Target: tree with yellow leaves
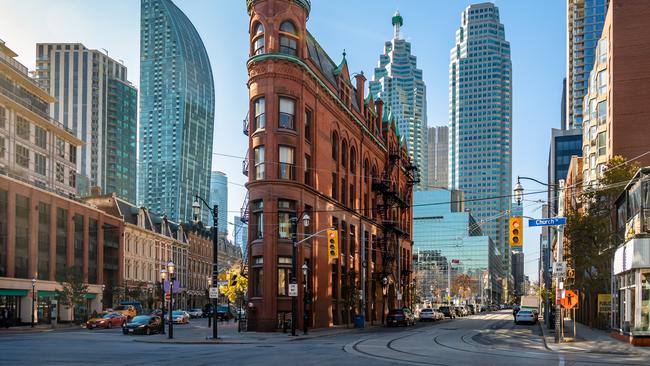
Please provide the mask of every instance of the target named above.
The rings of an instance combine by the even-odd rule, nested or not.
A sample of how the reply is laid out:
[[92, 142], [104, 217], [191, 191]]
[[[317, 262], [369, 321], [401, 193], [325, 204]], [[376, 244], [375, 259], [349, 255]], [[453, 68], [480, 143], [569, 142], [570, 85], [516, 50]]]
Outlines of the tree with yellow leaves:
[[241, 275], [241, 269], [239, 265], [236, 265], [227, 270], [226, 275], [227, 284], [219, 287], [220, 293], [227, 297], [230, 302], [235, 302], [239, 296], [243, 295], [247, 292], [248, 284], [248, 279]]

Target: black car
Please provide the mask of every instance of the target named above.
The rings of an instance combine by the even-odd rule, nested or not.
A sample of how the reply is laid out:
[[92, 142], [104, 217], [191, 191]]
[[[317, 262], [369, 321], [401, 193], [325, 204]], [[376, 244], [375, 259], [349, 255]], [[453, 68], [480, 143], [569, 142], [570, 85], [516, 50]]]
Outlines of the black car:
[[387, 326], [400, 325], [408, 326], [411, 325], [415, 325], [415, 315], [407, 308], [402, 309], [398, 309], [390, 310], [387, 316], [386, 321]]
[[454, 318], [456, 318], [456, 314], [455, 309], [454, 309], [449, 306], [440, 306], [438, 310], [438, 311], [442, 312], [445, 316], [445, 317], [453, 319]]
[[219, 320], [223, 320], [228, 321], [233, 318], [234, 318], [234, 316], [227, 305], [221, 305], [217, 306], [217, 319]]
[[127, 335], [130, 334], [140, 334], [149, 335], [155, 333], [160, 332], [161, 328], [161, 318], [157, 316], [145, 315], [141, 315], [135, 317], [123, 326], [123, 334]]

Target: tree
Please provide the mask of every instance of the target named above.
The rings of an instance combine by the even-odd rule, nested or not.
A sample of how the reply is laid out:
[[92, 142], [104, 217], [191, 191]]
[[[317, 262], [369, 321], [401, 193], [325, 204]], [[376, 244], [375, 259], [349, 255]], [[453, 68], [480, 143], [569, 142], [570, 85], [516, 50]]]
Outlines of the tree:
[[235, 265], [226, 271], [227, 284], [225, 285], [219, 286], [219, 289], [222, 294], [227, 297], [229, 301], [234, 303], [237, 299], [237, 297], [246, 293], [248, 289], [248, 279], [241, 274], [241, 268], [239, 265]]
[[460, 274], [454, 278], [453, 288], [461, 298], [467, 298], [471, 293], [471, 288], [472, 280], [470, 276], [466, 274]]
[[346, 311], [347, 316], [346, 327], [348, 327], [356, 306], [360, 300], [360, 296], [358, 287], [356, 279], [357, 275], [357, 272], [353, 270], [349, 270], [345, 276], [344, 283], [342, 287], [342, 295], [344, 304]]
[[78, 309], [84, 306], [87, 298], [85, 296], [88, 292], [88, 284], [85, 283], [83, 275], [79, 269], [75, 267], [66, 267], [64, 274], [63, 279], [59, 284], [62, 289], [60, 290], [57, 289], [55, 295], [60, 306], [65, 306], [70, 307], [73, 311], [73, 318], [76, 322], [77, 320]]

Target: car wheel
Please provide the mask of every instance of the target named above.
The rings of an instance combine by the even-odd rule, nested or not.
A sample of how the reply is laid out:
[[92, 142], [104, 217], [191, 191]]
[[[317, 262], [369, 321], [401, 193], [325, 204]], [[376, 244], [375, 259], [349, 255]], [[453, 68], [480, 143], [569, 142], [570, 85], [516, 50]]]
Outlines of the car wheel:
[[109, 329], [113, 328], [112, 327], [112, 323], [113, 322], [109, 321], [107, 327]]
[[145, 334], [147, 335], [151, 335], [151, 331], [150, 328], [146, 327], [148, 328], [145, 328]]

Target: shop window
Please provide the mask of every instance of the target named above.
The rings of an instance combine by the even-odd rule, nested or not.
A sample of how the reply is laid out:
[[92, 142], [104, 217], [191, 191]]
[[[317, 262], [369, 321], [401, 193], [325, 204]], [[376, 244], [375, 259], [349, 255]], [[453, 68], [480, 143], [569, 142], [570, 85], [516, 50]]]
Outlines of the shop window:
[[278, 257], [278, 279], [277, 281], [278, 285], [278, 289], [277, 296], [288, 296], [288, 288], [291, 281], [291, 273], [292, 257], [284, 257], [280, 256], [282, 257]]

